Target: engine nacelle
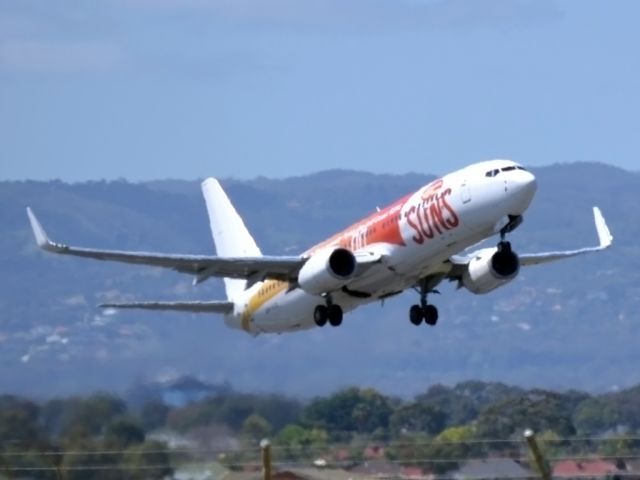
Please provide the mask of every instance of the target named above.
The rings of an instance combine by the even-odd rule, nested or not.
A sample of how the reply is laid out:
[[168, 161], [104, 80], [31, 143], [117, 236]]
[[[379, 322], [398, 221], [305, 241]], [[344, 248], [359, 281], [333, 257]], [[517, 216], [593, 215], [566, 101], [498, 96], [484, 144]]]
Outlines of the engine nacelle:
[[482, 294], [487, 293], [513, 280], [518, 275], [520, 264], [519, 259], [516, 253], [512, 251], [509, 243], [497, 248], [491, 248], [479, 250], [468, 264], [467, 269], [464, 273], [462, 279], [462, 285], [475, 294]]
[[316, 253], [309, 258], [301, 269], [298, 275], [298, 285], [306, 292], [315, 295], [320, 295], [337, 289], [343, 286], [352, 277], [355, 272], [357, 263], [355, 257], [351, 251], [343, 248], [337, 248], [333, 249], [326, 249]]

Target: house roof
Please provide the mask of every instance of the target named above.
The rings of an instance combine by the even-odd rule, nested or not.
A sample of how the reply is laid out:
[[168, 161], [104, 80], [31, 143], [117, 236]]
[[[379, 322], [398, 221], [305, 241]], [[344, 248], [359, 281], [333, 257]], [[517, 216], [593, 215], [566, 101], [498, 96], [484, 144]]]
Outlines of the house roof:
[[371, 446], [366, 447], [362, 454], [363, 457], [367, 459], [379, 459], [384, 458], [385, 450], [383, 446], [373, 445], [369, 445]]
[[[275, 471], [271, 477], [275, 480], [370, 480], [374, 478], [373, 476], [360, 474], [339, 469], [298, 468], [285, 468]], [[261, 480], [262, 476], [261, 472], [234, 472], [230, 471], [220, 477], [221, 480]]]
[[615, 464], [604, 460], [597, 459], [597, 460], [582, 461], [568, 460], [556, 463], [553, 467], [553, 476], [565, 477], [586, 476], [604, 476], [610, 473], [614, 473], [619, 471]]
[[527, 478], [538, 477], [535, 473], [514, 460], [506, 458], [488, 458], [480, 460], [471, 460], [467, 462], [460, 468], [451, 474], [454, 478], [459, 479], [502, 478]]
[[350, 472], [370, 476], [395, 476], [401, 474], [401, 468], [398, 464], [385, 460], [368, 460], [349, 470]]
[[297, 468], [293, 470], [299, 474], [310, 480], [371, 480], [376, 477], [369, 475], [361, 474], [354, 472], [341, 469], [330, 469], [322, 468], [324, 469], [313, 468]]
[[401, 468], [401, 476], [405, 478], [422, 478], [426, 475], [423, 469], [419, 467], [411, 466], [405, 466]]

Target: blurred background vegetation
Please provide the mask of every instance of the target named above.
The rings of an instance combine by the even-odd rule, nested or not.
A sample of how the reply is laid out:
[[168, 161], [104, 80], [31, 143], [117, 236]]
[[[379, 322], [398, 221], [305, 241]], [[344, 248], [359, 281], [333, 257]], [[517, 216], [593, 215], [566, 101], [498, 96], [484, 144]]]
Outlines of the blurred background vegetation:
[[[352, 468], [370, 459], [389, 461], [405, 466], [417, 466], [437, 475], [456, 469], [465, 460], [499, 456], [528, 461], [522, 435], [525, 428], [535, 429], [547, 458], [599, 457], [620, 463], [636, 457], [640, 445], [640, 386], [613, 393], [594, 395], [572, 390], [563, 392], [523, 388], [492, 382], [468, 381], [452, 386], [436, 385], [410, 400], [389, 396], [373, 389], [352, 387], [306, 401], [280, 395], [236, 392], [230, 389], [195, 400], [197, 380], [182, 380], [177, 384], [149, 387], [155, 394], [143, 402], [126, 401], [107, 393], [97, 393], [83, 397], [56, 398], [40, 401], [9, 395], [0, 396], [0, 471], [11, 473], [28, 472], [28, 478], [55, 478], [63, 470], [67, 478], [161, 478], [186, 465], [201, 462], [217, 462], [229, 470], [259, 469], [258, 440], [270, 437], [276, 462], [287, 465], [312, 465], [320, 459], [329, 467]], [[184, 395], [177, 404], [169, 405], [162, 398], [176, 399], [176, 385], [183, 385]]]

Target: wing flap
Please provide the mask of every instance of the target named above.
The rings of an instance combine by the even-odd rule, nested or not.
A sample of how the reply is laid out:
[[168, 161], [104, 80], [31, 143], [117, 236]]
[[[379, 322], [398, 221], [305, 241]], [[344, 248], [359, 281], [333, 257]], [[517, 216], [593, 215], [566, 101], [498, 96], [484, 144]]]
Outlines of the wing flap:
[[104, 308], [129, 309], [138, 309], [168, 311], [180, 311], [196, 313], [216, 313], [225, 314], [233, 312], [234, 303], [225, 301], [203, 301], [181, 302], [136, 302], [114, 303], [104, 303], [97, 306]]

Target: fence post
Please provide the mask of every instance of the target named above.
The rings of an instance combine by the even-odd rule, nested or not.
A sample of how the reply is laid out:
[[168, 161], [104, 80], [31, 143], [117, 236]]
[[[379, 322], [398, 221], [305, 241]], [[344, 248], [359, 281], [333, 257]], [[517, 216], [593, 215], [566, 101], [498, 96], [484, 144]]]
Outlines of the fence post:
[[264, 439], [260, 441], [260, 446], [262, 453], [263, 476], [263, 480], [271, 480], [272, 473], [271, 454], [271, 447], [270, 443], [268, 439]]
[[530, 428], [524, 431], [524, 436], [527, 442], [529, 448], [532, 454], [541, 476], [543, 480], [551, 480], [551, 474], [547, 463], [539, 447], [535, 437], [535, 433]]

